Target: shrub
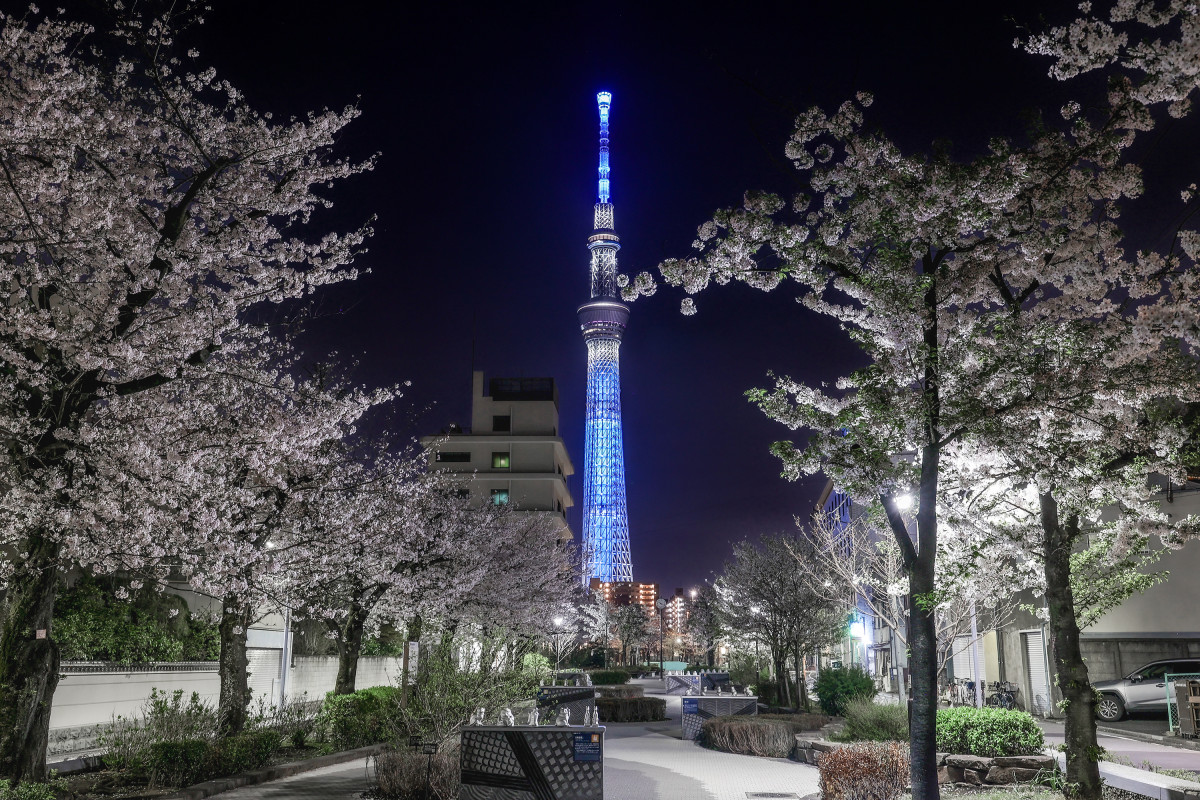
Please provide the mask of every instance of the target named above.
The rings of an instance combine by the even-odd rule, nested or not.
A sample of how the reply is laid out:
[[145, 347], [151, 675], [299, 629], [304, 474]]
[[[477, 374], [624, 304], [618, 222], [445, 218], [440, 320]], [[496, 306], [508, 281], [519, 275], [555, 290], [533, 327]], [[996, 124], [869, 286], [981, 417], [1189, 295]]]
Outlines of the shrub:
[[155, 742], [149, 746], [145, 759], [151, 787], [178, 786], [187, 786], [197, 782], [206, 771], [210, 753], [210, 744], [207, 740], [194, 739], [190, 740]]
[[31, 782], [22, 782], [15, 785], [6, 780], [0, 780], [0, 800], [57, 800], [60, 794], [68, 791], [66, 781], [57, 777], [57, 771], [51, 771], [49, 781], [45, 783]]
[[150, 748], [154, 743], [199, 740], [210, 742], [216, 737], [217, 717], [215, 709], [200, 699], [198, 693], [193, 692], [187, 703], [183, 703], [183, 690], [177, 690], [170, 695], [152, 688], [150, 697], [143, 704], [141, 716], [132, 718], [116, 717], [99, 735], [98, 744], [106, 749], [103, 760], [107, 767], [141, 773], [149, 769]]
[[699, 739], [704, 746], [730, 753], [763, 757], [787, 758], [795, 745], [795, 730], [792, 723], [778, 719], [767, 719], [753, 716], [740, 715], [709, 718], [702, 723]]
[[909, 738], [909, 729], [906, 705], [880, 705], [869, 699], [863, 698], [851, 698], [844, 707], [845, 727], [837, 738], [843, 741], [897, 741], [906, 742]]
[[827, 714], [838, 716], [843, 715], [846, 703], [853, 698], [873, 698], [877, 691], [873, 678], [860, 665], [849, 667], [827, 668], [819, 672], [814, 689], [819, 699], [821, 709]]
[[597, 698], [596, 702], [601, 722], [644, 722], [666, 720], [665, 710], [666, 702], [661, 698]]
[[628, 683], [631, 679], [630, 673], [623, 670], [594, 670], [589, 673], [593, 685], [619, 685]]
[[282, 745], [283, 738], [278, 731], [264, 730], [243, 733], [221, 739], [211, 746], [208, 763], [208, 772], [215, 776], [227, 776], [260, 768], [266, 764]]
[[426, 800], [426, 777], [428, 768], [429, 782], [433, 797], [439, 800], [449, 800], [458, 796], [460, 772], [457, 747], [441, 749], [433, 758], [412, 751], [396, 750], [379, 753], [374, 758], [376, 779], [378, 783], [378, 796], [390, 800]]
[[863, 742], [823, 753], [818, 762], [822, 800], [894, 800], [904, 792], [909, 780], [909, 763], [907, 746], [897, 742]]
[[988, 707], [980, 709], [969, 707], [958, 707], [938, 710], [936, 722], [937, 751], [988, 757], [1030, 755], [1040, 753], [1044, 746], [1043, 734], [1031, 715], [1025, 712]]
[[400, 690], [395, 687], [374, 687], [343, 695], [328, 694], [322, 707], [313, 722], [313, 732], [331, 749], [349, 749], [388, 740], [395, 737], [400, 713]]
[[788, 723], [794, 732], [799, 733], [817, 730], [832, 721], [831, 717], [826, 715], [807, 713], [797, 714], [760, 714], [756, 717], [761, 720], [775, 720]]
[[278, 705], [267, 705], [262, 696], [258, 698], [257, 706], [251, 710], [247, 723], [247, 730], [275, 730], [280, 733], [284, 741], [297, 748], [304, 747], [312, 733], [315, 722], [315, 714], [306, 692], [297, 698], [288, 698]]

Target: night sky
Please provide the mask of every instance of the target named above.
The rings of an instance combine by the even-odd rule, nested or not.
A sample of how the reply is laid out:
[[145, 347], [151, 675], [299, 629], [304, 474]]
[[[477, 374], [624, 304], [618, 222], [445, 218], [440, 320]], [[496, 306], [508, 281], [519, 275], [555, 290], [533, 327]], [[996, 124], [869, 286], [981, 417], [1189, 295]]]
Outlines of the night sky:
[[[412, 380], [407, 400], [422, 411], [410, 434], [434, 433], [451, 422], [469, 425], [471, 366], [491, 376], [553, 376], [559, 384], [562, 433], [577, 470], [582, 469], [585, 356], [574, 309], [587, 298], [588, 238], [596, 189], [597, 90], [612, 91], [612, 181], [622, 272], [652, 271], [663, 258], [687, 255], [697, 227], [716, 208], [738, 203], [745, 189], [792, 190], [796, 175], [781, 154], [795, 111], [815, 103], [831, 108], [862, 88], [877, 96], [868, 117], [910, 150], [947, 138], [965, 158], [996, 134], [1020, 136], [1022, 110], [1038, 106], [1054, 114], [1066, 99], [1096, 89], [1096, 83], [1057, 84], [1046, 77], [1047, 62], [1013, 49], [1018, 23], [1037, 25], [1040, 10], [1054, 23], [1071, 18], [1074, 3], [893, 3], [672, 4], [659, 12], [642, 3], [536, 4], [215, 2], [198, 44], [206, 59], [260, 107], [282, 116], [358, 102], [363, 112], [341, 142], [347, 155], [382, 154], [376, 171], [339, 185], [326, 224], [347, 228], [375, 213], [377, 233], [360, 265], [372, 274], [322, 294], [322, 317], [307, 334], [314, 353], [332, 350], [360, 359], [359, 381], [375, 384]], [[728, 556], [731, 540], [788, 527], [818, 499], [823, 477], [788, 484], [767, 447], [790, 433], [746, 402], [743, 391], [767, 384], [769, 369], [811, 381], [832, 380], [855, 364], [855, 352], [835, 325], [795, 305], [793, 287], [770, 294], [734, 285], [698, 295], [696, 317], [679, 314], [680, 292], [668, 288], [635, 303], [621, 356], [628, 499], [635, 580], [660, 582], [666, 591], [708, 578]], [[583, 474], [575, 474], [571, 525], [579, 533]]]

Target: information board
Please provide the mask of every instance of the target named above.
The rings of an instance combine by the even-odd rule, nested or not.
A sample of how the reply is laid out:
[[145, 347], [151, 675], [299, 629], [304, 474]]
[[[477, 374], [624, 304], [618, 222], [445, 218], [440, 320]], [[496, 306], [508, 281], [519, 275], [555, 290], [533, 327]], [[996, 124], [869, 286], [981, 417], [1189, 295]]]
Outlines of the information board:
[[601, 737], [600, 733], [576, 732], [573, 736], [573, 757], [575, 762], [601, 762]]

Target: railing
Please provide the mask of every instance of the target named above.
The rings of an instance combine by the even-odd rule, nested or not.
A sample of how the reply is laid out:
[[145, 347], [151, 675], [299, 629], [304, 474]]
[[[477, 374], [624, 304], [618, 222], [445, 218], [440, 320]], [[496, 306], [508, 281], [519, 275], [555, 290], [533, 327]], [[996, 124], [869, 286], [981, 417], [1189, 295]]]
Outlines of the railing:
[[1182, 673], [1178, 674], [1170, 674], [1164, 675], [1167, 703], [1169, 731], [1177, 732], [1179, 727], [1179, 720], [1174, 688], [1174, 681], [1200, 680], [1200, 673]]
[[189, 662], [151, 662], [136, 664], [123, 664], [115, 662], [65, 661], [60, 663], [59, 674], [136, 673], [165, 672], [218, 672], [218, 661]]

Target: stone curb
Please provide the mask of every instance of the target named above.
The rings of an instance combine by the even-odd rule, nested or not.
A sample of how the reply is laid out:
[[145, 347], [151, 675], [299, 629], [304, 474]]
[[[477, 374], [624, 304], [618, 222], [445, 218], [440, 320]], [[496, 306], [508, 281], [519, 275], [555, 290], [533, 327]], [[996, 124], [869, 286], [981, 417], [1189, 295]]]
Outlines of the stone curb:
[[383, 743], [303, 760], [276, 765], [224, 778], [212, 780], [191, 786], [169, 795], [164, 796], [159, 800], [199, 800], [238, 788], [260, 784], [323, 768], [353, 761], [376, 754], [391, 747]]

